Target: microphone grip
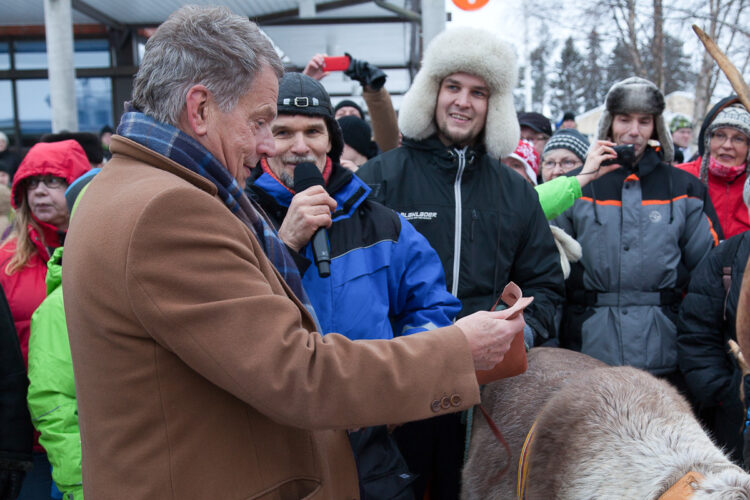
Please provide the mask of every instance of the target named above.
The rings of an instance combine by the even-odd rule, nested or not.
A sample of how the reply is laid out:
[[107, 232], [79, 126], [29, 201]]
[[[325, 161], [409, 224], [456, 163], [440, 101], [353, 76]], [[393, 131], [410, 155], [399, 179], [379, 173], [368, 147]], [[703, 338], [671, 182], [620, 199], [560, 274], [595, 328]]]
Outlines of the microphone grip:
[[330, 276], [330, 248], [326, 228], [319, 228], [314, 234], [312, 238], [312, 246], [315, 264], [318, 269], [319, 276], [323, 278]]

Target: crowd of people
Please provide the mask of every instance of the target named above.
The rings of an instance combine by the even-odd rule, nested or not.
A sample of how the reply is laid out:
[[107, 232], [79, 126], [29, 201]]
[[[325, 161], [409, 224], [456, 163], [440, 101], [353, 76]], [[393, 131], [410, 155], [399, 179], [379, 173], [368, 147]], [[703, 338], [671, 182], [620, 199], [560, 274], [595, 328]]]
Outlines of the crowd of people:
[[[115, 131], [105, 126], [99, 134], [63, 133], [46, 136], [21, 159], [6, 151], [8, 139], [0, 133], [0, 201], [12, 206], [0, 246], [2, 333], [0, 352], [0, 498], [268, 498], [457, 499], [460, 493], [460, 473], [469, 439], [465, 415], [482, 397], [476, 374], [500, 363], [516, 336], [522, 336], [527, 350], [537, 345], [576, 350], [612, 365], [634, 365], [670, 382], [685, 395], [715, 440], [742, 466], [745, 409], [740, 398], [741, 372], [726, 346], [735, 335], [740, 285], [750, 252], [749, 188], [750, 114], [735, 95], [720, 100], [704, 119], [692, 158], [692, 120], [679, 114], [667, 121], [663, 93], [650, 81], [633, 76], [610, 87], [594, 138], [580, 133], [570, 112], [556, 126], [540, 112], [515, 112], [512, 94], [518, 72], [513, 49], [490, 32], [472, 28], [448, 29], [433, 39], [396, 115], [380, 68], [352, 57], [346, 74], [361, 84], [365, 108], [350, 99], [334, 105], [320, 80], [326, 77], [325, 54], [315, 54], [301, 73], [285, 72], [273, 47], [253, 23], [222, 8], [188, 7], [176, 11], [149, 38], [125, 113]], [[512, 320], [494, 307], [508, 282], [515, 282], [534, 302]]]

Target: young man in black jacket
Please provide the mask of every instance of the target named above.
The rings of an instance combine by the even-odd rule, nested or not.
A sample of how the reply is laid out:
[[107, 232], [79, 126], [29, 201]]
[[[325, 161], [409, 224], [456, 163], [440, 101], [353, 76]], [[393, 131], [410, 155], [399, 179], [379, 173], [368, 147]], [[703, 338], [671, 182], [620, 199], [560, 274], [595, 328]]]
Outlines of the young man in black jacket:
[[[506, 283], [512, 280], [536, 300], [527, 310], [525, 336], [527, 345], [541, 344], [555, 336], [554, 321], [555, 306], [562, 300], [563, 280], [559, 256], [535, 191], [517, 174], [501, 164], [498, 159], [512, 153], [519, 141], [519, 129], [511, 93], [517, 78], [516, 62], [512, 49], [489, 32], [471, 28], [447, 30], [433, 40], [426, 52], [421, 69], [403, 100], [399, 116], [399, 126], [404, 136], [403, 146], [372, 159], [358, 171], [358, 175], [372, 186], [375, 199], [399, 212], [423, 234], [438, 253], [445, 271], [448, 289], [463, 302], [460, 316], [491, 308]], [[408, 424], [396, 430], [397, 438], [412, 471], [420, 475], [416, 497], [421, 498], [428, 481], [431, 499], [457, 498], [464, 443], [463, 427], [457, 415]]]

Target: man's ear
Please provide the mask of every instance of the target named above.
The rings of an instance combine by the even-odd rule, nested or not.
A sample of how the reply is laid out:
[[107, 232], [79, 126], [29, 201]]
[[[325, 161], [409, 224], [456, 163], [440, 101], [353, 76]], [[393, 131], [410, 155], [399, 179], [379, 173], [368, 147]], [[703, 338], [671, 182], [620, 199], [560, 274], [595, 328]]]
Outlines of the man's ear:
[[209, 106], [211, 99], [211, 95], [208, 89], [202, 85], [194, 85], [186, 92], [186, 103], [181, 120], [183, 126], [188, 128], [192, 136], [197, 137], [201, 137], [206, 135], [208, 131], [208, 122], [210, 111]]

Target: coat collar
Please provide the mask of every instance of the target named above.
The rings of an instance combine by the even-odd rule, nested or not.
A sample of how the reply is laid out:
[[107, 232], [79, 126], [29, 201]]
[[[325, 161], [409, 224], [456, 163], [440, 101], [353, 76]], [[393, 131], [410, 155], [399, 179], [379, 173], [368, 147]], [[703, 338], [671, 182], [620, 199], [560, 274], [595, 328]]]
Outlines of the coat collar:
[[[403, 138], [403, 145], [408, 148], [425, 152], [431, 155], [437, 165], [443, 168], [452, 169], [458, 168], [459, 160], [458, 161], [460, 148], [450, 146], [445, 146], [440, 140], [436, 133], [424, 140], [418, 140]], [[483, 145], [475, 145], [467, 147], [465, 152], [466, 164], [466, 169], [470, 170], [478, 167], [481, 163], [480, 159], [487, 153]]]
[[119, 135], [113, 135], [110, 147], [113, 157], [119, 155], [124, 155], [156, 168], [169, 172], [187, 181], [215, 197], [218, 192], [217, 188], [211, 181], [200, 175], [157, 153], [129, 139]]

